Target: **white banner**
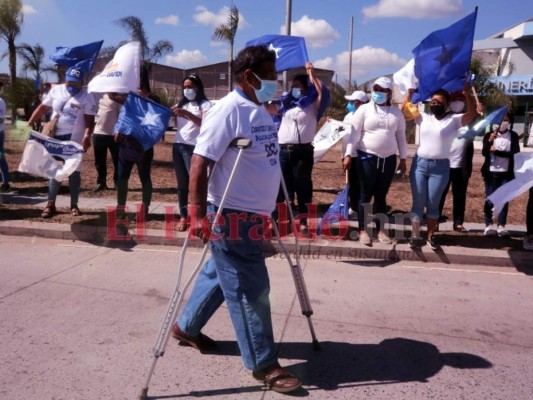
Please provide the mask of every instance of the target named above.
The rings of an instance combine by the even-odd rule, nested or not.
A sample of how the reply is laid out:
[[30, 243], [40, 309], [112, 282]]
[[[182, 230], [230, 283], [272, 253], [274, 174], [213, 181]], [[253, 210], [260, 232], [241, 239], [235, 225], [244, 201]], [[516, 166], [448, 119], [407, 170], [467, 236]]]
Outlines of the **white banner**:
[[506, 203], [512, 200], [533, 187], [533, 153], [529, 152], [522, 152], [514, 154], [515, 172], [515, 179], [501, 186], [487, 198], [494, 204], [493, 211], [495, 214], [499, 214]]
[[116, 52], [112, 60], [106, 66], [102, 72], [97, 75], [89, 82], [88, 89], [89, 92], [104, 93], [108, 92], [127, 93], [130, 91], [136, 92], [140, 85], [141, 48], [140, 47], [140, 42], [131, 42], [120, 47]]
[[80, 144], [72, 141], [62, 141], [50, 138], [38, 132], [32, 131], [26, 143], [19, 167], [18, 171], [45, 178], [53, 178], [60, 182], [64, 180], [77, 169], [82, 160], [83, 148]]
[[317, 133], [313, 141], [314, 151], [314, 163], [318, 162], [327, 152], [331, 148], [342, 138], [352, 132], [353, 126], [349, 124], [337, 120], [329, 119]]

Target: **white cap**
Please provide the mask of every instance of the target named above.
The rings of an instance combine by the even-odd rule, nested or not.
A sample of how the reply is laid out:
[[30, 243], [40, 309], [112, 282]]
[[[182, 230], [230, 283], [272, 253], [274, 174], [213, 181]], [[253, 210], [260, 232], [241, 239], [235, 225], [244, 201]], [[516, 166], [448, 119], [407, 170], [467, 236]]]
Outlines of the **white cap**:
[[367, 94], [362, 91], [354, 91], [351, 95], [347, 96], [344, 96], [346, 100], [353, 101], [357, 100], [362, 102], [365, 103], [369, 101]]
[[374, 83], [374, 85], [377, 85], [385, 89], [393, 90], [392, 89], [393, 85], [391, 80], [389, 78], [385, 77], [379, 77]]

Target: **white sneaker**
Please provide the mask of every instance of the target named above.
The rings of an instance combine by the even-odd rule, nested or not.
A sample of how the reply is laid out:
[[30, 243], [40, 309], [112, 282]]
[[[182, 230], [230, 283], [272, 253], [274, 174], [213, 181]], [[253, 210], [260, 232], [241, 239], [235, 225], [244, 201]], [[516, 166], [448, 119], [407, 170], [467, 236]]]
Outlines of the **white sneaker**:
[[528, 236], [527, 233], [524, 237], [523, 242], [523, 248], [526, 250], [533, 251], [533, 234], [529, 234]]
[[505, 237], [509, 236], [509, 232], [506, 230], [505, 226], [499, 225], [498, 224], [497, 230], [498, 236], [503, 237]]
[[359, 236], [360, 243], [361, 243], [364, 245], [370, 246], [372, 244], [372, 240], [365, 230], [361, 230], [363, 231], [360, 231]]
[[490, 225], [489, 225], [485, 228], [484, 233], [485, 236], [496, 236], [498, 235], [498, 231], [497, 231], [495, 226], [492, 224]]

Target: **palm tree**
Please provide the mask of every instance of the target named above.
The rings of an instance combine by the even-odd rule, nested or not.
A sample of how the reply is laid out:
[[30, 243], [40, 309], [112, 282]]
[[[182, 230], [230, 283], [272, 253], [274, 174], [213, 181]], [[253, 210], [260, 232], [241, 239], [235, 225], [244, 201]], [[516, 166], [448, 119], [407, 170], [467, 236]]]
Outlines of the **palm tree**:
[[475, 74], [474, 86], [478, 95], [479, 95], [481, 102], [486, 108], [491, 109], [506, 104], [510, 104], [512, 110], [516, 105], [516, 100], [514, 97], [505, 95], [501, 88], [494, 82], [493, 77], [501, 75], [501, 71], [505, 71], [509, 74], [511, 74], [515, 68], [513, 63], [499, 59], [498, 59], [494, 65], [490, 65], [484, 62], [481, 58], [472, 57], [470, 68], [471, 72]]
[[24, 43], [16, 47], [17, 54], [22, 61], [21, 71], [26, 73], [29, 72], [35, 72], [35, 81], [41, 81], [41, 74], [45, 72], [57, 72], [53, 65], [43, 65], [45, 52], [43, 47], [39, 44], [32, 46], [28, 44]]
[[[11, 78], [10, 98], [16, 91], [16, 51], [15, 40], [20, 34], [23, 21], [22, 4], [20, 0], [4, 0], [0, 2], [0, 37], [7, 42], [9, 58], [9, 67]], [[12, 117], [14, 122], [16, 111], [15, 107], [12, 107]]]
[[[151, 64], [155, 62], [160, 58], [173, 52], [173, 46], [171, 42], [167, 40], [159, 40], [150, 47], [146, 33], [143, 26], [143, 22], [138, 17], [132, 16], [128, 16], [115, 21], [119, 25], [128, 31], [132, 40], [141, 42], [141, 56], [143, 61], [144, 67], [147, 71], [149, 73], [151, 69]], [[144, 78], [141, 78], [141, 87], [149, 91], [149, 86], [148, 82], [142, 82]], [[125, 43], [120, 43], [117, 48], [123, 44]]]
[[227, 41], [230, 45], [230, 51], [228, 67], [228, 79], [229, 91], [231, 91], [233, 86], [233, 78], [232, 65], [234, 49], [234, 41], [239, 22], [239, 11], [236, 6], [232, 5], [228, 18], [227, 24], [222, 24], [216, 28], [213, 34], [213, 40]]

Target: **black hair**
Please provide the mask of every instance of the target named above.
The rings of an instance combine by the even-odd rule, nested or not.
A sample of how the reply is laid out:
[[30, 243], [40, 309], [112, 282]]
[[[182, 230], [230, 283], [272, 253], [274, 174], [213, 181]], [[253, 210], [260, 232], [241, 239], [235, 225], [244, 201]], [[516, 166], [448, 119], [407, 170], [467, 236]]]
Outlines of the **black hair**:
[[432, 96], [437, 95], [443, 96], [446, 101], [447, 104], [451, 103], [450, 102], [450, 94], [447, 90], [440, 88], [442, 89], [438, 89], [433, 92], [430, 97], [434, 97]]
[[[183, 92], [183, 86], [186, 80], [192, 81], [196, 87], [196, 96], [193, 101], [197, 102], [199, 104], [208, 99], [205, 94], [204, 87], [203, 83], [199, 76], [193, 73], [191, 73], [184, 78], [182, 82], [182, 94]], [[185, 103], [191, 102], [187, 98], [183, 96], [178, 103], [178, 107], [182, 107]]]
[[307, 89], [309, 83], [309, 79], [308, 75], [304, 74], [298, 74], [294, 76], [293, 76], [292, 80], [294, 81], [298, 81], [303, 85], [304, 89]]
[[251, 69], [256, 74], [264, 62], [270, 62], [275, 63], [276, 59], [276, 54], [273, 50], [269, 50], [265, 45], [258, 45], [256, 46], [250, 46], [243, 49], [239, 52], [236, 58], [233, 62], [233, 71], [236, 83], [241, 83], [244, 77], [244, 73], [247, 69]]

